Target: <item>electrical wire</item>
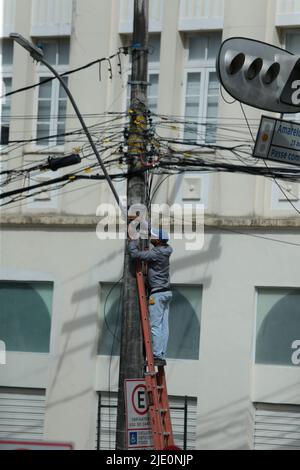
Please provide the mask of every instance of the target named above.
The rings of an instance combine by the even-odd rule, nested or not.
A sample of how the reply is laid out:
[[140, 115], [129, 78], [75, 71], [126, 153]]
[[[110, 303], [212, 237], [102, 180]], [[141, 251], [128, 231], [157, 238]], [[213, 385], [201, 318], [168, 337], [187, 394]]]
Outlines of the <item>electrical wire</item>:
[[[101, 64], [101, 62], [109, 61], [114, 58], [120, 58], [120, 53], [122, 53], [126, 55], [128, 54], [128, 48], [120, 47], [118, 50], [118, 52], [108, 57], [97, 59], [84, 65], [66, 72], [60, 74], [61, 78], [78, 72], [88, 68], [96, 64]], [[21, 92], [27, 91], [34, 88], [42, 85], [56, 79], [56, 77], [49, 77], [41, 82], [14, 90], [5, 94], [1, 96], [0, 95], [0, 99], [8, 97]], [[127, 49], [127, 52], [124, 51]]]
[[[278, 182], [275, 176], [272, 175], [271, 177], [281, 192], [289, 203], [298, 214], [300, 214], [300, 212], [287, 195], [280, 184]], [[240, 105], [249, 129], [249, 131], [253, 140], [254, 143], [255, 141], [255, 140], [250, 128], [246, 114], [243, 108], [242, 103], [240, 103]], [[269, 169], [269, 168], [264, 158], [263, 161], [263, 162], [267, 169], [268, 171]]]

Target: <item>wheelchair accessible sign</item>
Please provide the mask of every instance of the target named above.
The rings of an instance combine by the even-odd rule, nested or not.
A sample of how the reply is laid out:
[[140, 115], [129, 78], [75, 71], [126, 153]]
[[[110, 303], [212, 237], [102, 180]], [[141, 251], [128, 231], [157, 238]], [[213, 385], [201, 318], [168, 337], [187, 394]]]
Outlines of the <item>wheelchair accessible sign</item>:
[[151, 423], [150, 425], [149, 410], [145, 380], [143, 379], [125, 379], [125, 396], [126, 418], [127, 445], [127, 449], [153, 449]]

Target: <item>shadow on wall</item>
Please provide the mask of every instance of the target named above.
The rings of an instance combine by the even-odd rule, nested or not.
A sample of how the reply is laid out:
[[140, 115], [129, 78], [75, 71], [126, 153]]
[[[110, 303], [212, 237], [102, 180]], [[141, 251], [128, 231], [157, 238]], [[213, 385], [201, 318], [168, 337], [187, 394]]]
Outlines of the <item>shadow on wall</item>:
[[[199, 313], [196, 312], [194, 307], [187, 296], [180, 292], [180, 288], [172, 287], [173, 297], [170, 307], [169, 324], [170, 330], [167, 357], [173, 358], [197, 360], [199, 356], [200, 328]], [[122, 303], [120, 302], [121, 288], [119, 285], [115, 293], [115, 299], [105, 313], [105, 314], [98, 345], [98, 354], [103, 355], [119, 355], [120, 351], [121, 324], [122, 312]], [[194, 286], [189, 288], [185, 287], [185, 289], [196, 289], [199, 296], [197, 303], [201, 304], [201, 290], [200, 286]]]
[[256, 363], [261, 364], [267, 364], [291, 366], [299, 365], [292, 361], [294, 350], [292, 346], [296, 340], [300, 341], [300, 296], [299, 291], [296, 293], [292, 291], [281, 298], [269, 311], [263, 321], [257, 333], [256, 348]]
[[52, 302], [52, 283], [7, 282], [0, 282], [0, 303], [1, 307], [0, 318], [0, 338], [5, 342], [7, 351], [31, 352], [45, 353], [49, 352], [51, 321], [49, 307], [38, 290], [38, 286], [50, 289], [51, 301]]

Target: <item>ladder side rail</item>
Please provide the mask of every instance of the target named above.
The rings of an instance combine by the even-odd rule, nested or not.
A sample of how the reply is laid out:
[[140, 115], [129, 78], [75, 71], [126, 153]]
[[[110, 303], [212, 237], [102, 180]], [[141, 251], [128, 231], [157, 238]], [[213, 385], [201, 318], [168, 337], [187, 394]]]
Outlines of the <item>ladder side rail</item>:
[[159, 397], [157, 386], [157, 374], [155, 370], [153, 357], [151, 332], [148, 315], [148, 308], [143, 275], [140, 261], [137, 265], [136, 274], [140, 311], [141, 321], [145, 347], [146, 353], [146, 358], [148, 362], [148, 373], [146, 373], [145, 378], [149, 401], [149, 412], [153, 438], [153, 442], [155, 450], [162, 450], [164, 447], [164, 431], [162, 419], [160, 411], [161, 407]]
[[152, 345], [151, 329], [150, 328], [148, 313], [147, 299], [146, 294], [144, 282], [143, 275], [141, 267], [141, 263], [138, 263], [137, 266], [136, 275], [138, 291], [140, 310], [141, 321], [145, 347], [146, 353], [146, 357], [148, 361], [148, 367], [150, 372], [155, 372]]
[[174, 439], [173, 435], [171, 419], [169, 402], [168, 397], [167, 387], [165, 374], [164, 367], [159, 367], [159, 371], [157, 377], [157, 383], [159, 387], [160, 391], [160, 397], [161, 409], [165, 410], [162, 414], [163, 427], [166, 433], [164, 437], [165, 443], [165, 447], [172, 445], [174, 445]]

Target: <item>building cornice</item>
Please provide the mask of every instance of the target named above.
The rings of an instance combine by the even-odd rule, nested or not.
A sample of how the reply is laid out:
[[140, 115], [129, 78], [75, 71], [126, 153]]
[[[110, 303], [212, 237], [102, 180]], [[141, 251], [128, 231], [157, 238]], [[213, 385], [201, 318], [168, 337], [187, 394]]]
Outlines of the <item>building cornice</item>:
[[[101, 219], [97, 216], [45, 214], [2, 214], [0, 217], [0, 226], [3, 228], [21, 228], [25, 229], [30, 228], [57, 228], [88, 229], [95, 228]], [[204, 222], [206, 228], [228, 228], [259, 229], [269, 229], [279, 230], [296, 229], [300, 228], [300, 217], [272, 218], [267, 218], [244, 216], [246, 217], [215, 216], [207, 215]]]

